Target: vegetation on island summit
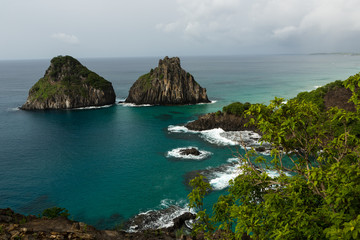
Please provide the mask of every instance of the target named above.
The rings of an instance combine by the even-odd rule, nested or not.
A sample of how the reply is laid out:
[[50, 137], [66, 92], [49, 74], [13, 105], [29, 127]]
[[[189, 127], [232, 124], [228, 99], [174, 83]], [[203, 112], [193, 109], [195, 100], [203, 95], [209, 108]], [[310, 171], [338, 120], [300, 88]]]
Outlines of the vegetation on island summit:
[[63, 93], [67, 95], [80, 95], [87, 98], [88, 91], [84, 87], [84, 85], [90, 86], [96, 89], [104, 90], [112, 88], [112, 84], [97, 74], [91, 71], [84, 66], [77, 60], [70, 56], [59, 56], [52, 59], [50, 66], [46, 72], [45, 76], [38, 81], [30, 90], [32, 98], [33, 100], [38, 99], [42, 100], [46, 100], [56, 94]]
[[[283, 98], [275, 98], [269, 105], [253, 104], [243, 113], [252, 117], [248, 124], [256, 126], [262, 133], [262, 140], [272, 143], [271, 161], [267, 160], [253, 150], [247, 150], [244, 154], [239, 156], [242, 174], [230, 181], [230, 186], [226, 194], [219, 197], [218, 201], [213, 206], [212, 213], [203, 208], [203, 199], [210, 188], [209, 184], [204, 183], [201, 176], [192, 181], [193, 191], [189, 194], [190, 206], [198, 210], [198, 219], [194, 228], [194, 234], [204, 234], [205, 238], [212, 239], [215, 233], [220, 234], [223, 239], [241, 239], [245, 236], [252, 239], [360, 239], [360, 150], [359, 137], [356, 126], [360, 125], [360, 74], [356, 74], [343, 82], [336, 82], [309, 94], [299, 94], [298, 97], [285, 102]], [[350, 100], [355, 106], [354, 112], [335, 107], [325, 109], [320, 98], [328, 88], [338, 87], [342, 85], [351, 90], [352, 94]], [[278, 173], [278, 177], [270, 177], [266, 170], [272, 169]]]

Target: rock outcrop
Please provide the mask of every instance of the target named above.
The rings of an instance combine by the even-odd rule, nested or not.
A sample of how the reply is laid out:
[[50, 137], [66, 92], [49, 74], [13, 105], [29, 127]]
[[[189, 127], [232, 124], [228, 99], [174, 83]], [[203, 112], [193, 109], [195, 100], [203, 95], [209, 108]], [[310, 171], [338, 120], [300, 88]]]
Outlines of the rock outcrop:
[[196, 148], [184, 148], [186, 149], [181, 149], [180, 152], [181, 155], [191, 155], [198, 156], [202, 153]]
[[142, 232], [142, 231], [131, 233], [120, 230], [99, 230], [91, 226], [81, 222], [72, 221], [64, 217], [58, 217], [51, 219], [44, 217], [40, 218], [35, 216], [26, 216], [16, 213], [8, 208], [6, 209], [0, 209], [0, 239], [37, 239], [41, 240], [56, 239], [66, 239], [77, 240], [81, 239], [94, 240], [153, 240], [163, 239], [165, 240], [182, 239], [196, 239], [189, 236], [183, 236], [180, 239], [177, 235], [178, 231], [181, 233], [186, 221], [190, 219], [194, 219], [195, 215], [189, 213], [185, 213], [173, 220], [174, 226], [169, 228], [159, 229], [148, 229]]
[[212, 129], [217, 128], [221, 128], [225, 131], [242, 131], [247, 130], [259, 133], [261, 132], [253, 125], [249, 126], [244, 126], [248, 121], [248, 119], [243, 117], [232, 114], [224, 113], [211, 113], [200, 116], [197, 120], [190, 122], [185, 125], [188, 129], [193, 130], [199, 131]]
[[206, 89], [201, 87], [194, 79], [192, 75], [181, 68], [179, 57], [170, 58], [166, 57], [162, 60], [159, 60], [159, 64], [157, 68], [153, 69], [148, 73], [142, 76], [134, 83], [129, 92], [129, 94], [126, 100], [127, 103], [133, 103], [138, 105], [143, 104], [168, 105], [178, 105], [202, 103], [208, 103], [209, 101], [206, 93]]
[[337, 87], [339, 88], [334, 88], [329, 90], [325, 95], [324, 97], [324, 101], [325, 109], [327, 110], [333, 107], [337, 107], [345, 110], [355, 112], [356, 110], [355, 105], [353, 102], [349, 102], [350, 97], [351, 99], [352, 94], [351, 90], [347, 89], [344, 87]]
[[68, 109], [93, 106], [100, 106], [112, 104], [115, 102], [115, 93], [111, 83], [95, 73], [89, 70], [77, 60], [69, 56], [59, 56], [52, 59], [49, 67], [46, 71], [44, 77], [39, 80], [29, 91], [29, 95], [27, 100], [21, 109], [26, 110], [62, 109]]

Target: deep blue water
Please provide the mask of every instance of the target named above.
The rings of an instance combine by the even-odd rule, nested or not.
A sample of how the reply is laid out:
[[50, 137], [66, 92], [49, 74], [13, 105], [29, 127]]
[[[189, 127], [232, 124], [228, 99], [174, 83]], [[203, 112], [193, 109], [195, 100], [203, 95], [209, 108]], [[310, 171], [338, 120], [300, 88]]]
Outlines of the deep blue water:
[[[195, 119], [198, 115], [219, 110], [224, 106], [234, 101], [267, 103], [276, 96], [291, 98], [301, 91], [310, 90], [335, 80], [343, 79], [360, 72], [360, 56], [325, 55], [280, 55], [273, 56], [203, 57], [181, 57], [182, 67], [194, 75], [196, 81], [206, 88], [209, 98], [216, 101], [212, 104], [185, 106], [172, 106], [131, 107], [120, 105], [115, 105], [107, 108], [64, 111], [23, 111], [15, 109], [25, 102], [30, 88], [44, 73], [48, 66], [50, 59], [42, 60], [0, 61], [0, 208], [10, 207], [19, 212], [26, 214], [38, 214], [44, 209], [55, 205], [67, 208], [75, 220], [79, 220], [102, 227], [111, 227], [113, 223], [106, 220], [116, 213], [120, 216], [116, 220], [126, 219], [141, 212], [162, 207], [161, 203], [185, 205], [189, 189], [184, 185], [185, 173], [225, 164], [232, 154], [234, 147], [208, 142], [202, 135], [184, 132], [180, 133], [167, 131], [170, 125], [180, 125]], [[129, 89], [134, 81], [141, 75], [158, 65], [158, 58], [114, 58], [112, 59], [78, 59], [86, 66], [113, 83], [118, 99], [125, 99]], [[176, 148], [194, 146], [212, 153], [209, 158], [202, 160], [186, 160], [166, 157], [167, 152]], [[222, 191], [215, 191], [208, 198], [209, 203], [213, 202]]]

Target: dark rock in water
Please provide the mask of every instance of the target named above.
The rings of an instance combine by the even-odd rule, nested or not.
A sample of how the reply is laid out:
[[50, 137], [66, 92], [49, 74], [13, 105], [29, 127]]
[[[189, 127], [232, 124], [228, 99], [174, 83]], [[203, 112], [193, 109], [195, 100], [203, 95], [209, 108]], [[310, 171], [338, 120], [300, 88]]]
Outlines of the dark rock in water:
[[185, 104], [208, 103], [209, 101], [206, 93], [206, 89], [201, 87], [194, 79], [192, 75], [181, 68], [179, 57], [170, 58], [166, 57], [162, 60], [159, 60], [159, 64], [157, 68], [153, 69], [148, 73], [142, 76], [134, 83], [129, 92], [129, 95], [126, 100], [127, 103], [142, 104], [169, 105], [181, 105]]
[[114, 104], [115, 102], [115, 93], [111, 83], [85, 67], [77, 60], [69, 56], [59, 56], [52, 59], [50, 65], [45, 74], [29, 91], [29, 95], [27, 100], [21, 109], [25, 110], [52, 109], [68, 109], [93, 106], [100, 106]]
[[198, 149], [194, 148], [190, 148], [186, 149], [182, 149], [180, 150], [180, 154], [185, 155], [192, 155], [199, 156], [201, 153]]
[[258, 152], [265, 152], [266, 150], [266, 148], [262, 146], [258, 147], [257, 147], [254, 149]]
[[192, 213], [188, 212], [187, 212], [174, 219], [173, 220], [173, 224], [175, 224], [171, 228], [175, 230], [176, 229], [180, 229], [185, 226], [187, 221], [192, 220], [196, 218], [196, 215]]
[[153, 210], [143, 213], [141, 213], [128, 220], [124, 225], [124, 229], [125, 229], [129, 232], [139, 232], [147, 230], [163, 229], [167, 229], [171, 231], [181, 228], [186, 223], [184, 222], [191, 219], [195, 219], [195, 215], [178, 206], [173, 205], [167, 208], [159, 210]]
[[248, 118], [241, 117], [233, 114], [223, 113], [219, 114], [215, 113], [210, 113], [201, 116], [196, 120], [185, 125], [188, 129], [193, 130], [199, 131], [212, 129], [217, 128], [221, 128], [225, 131], [242, 131], [246, 130], [253, 131], [259, 133], [260, 133], [258, 129], [254, 126], [249, 126], [245, 127], [244, 124], [248, 123]]

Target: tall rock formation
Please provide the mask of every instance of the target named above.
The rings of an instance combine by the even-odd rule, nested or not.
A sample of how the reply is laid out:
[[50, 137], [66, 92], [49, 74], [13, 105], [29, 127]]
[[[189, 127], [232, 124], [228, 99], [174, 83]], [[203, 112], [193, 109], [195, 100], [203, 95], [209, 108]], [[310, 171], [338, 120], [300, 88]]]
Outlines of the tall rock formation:
[[111, 83], [95, 73], [89, 70], [77, 60], [70, 56], [59, 56], [52, 59], [49, 67], [46, 71], [44, 77], [39, 80], [29, 91], [29, 95], [26, 102], [20, 109], [27, 110], [62, 109], [68, 109], [93, 106], [100, 106], [112, 104], [115, 102], [115, 93]]
[[209, 101], [206, 93], [206, 89], [201, 87], [194, 79], [192, 75], [181, 68], [180, 59], [177, 57], [170, 58], [166, 57], [162, 60], [159, 60], [159, 64], [157, 68], [153, 69], [148, 73], [142, 76], [134, 83], [129, 92], [129, 94], [125, 102], [130, 103], [139, 104], [172, 105], [194, 104], [199, 103], [208, 103]]

